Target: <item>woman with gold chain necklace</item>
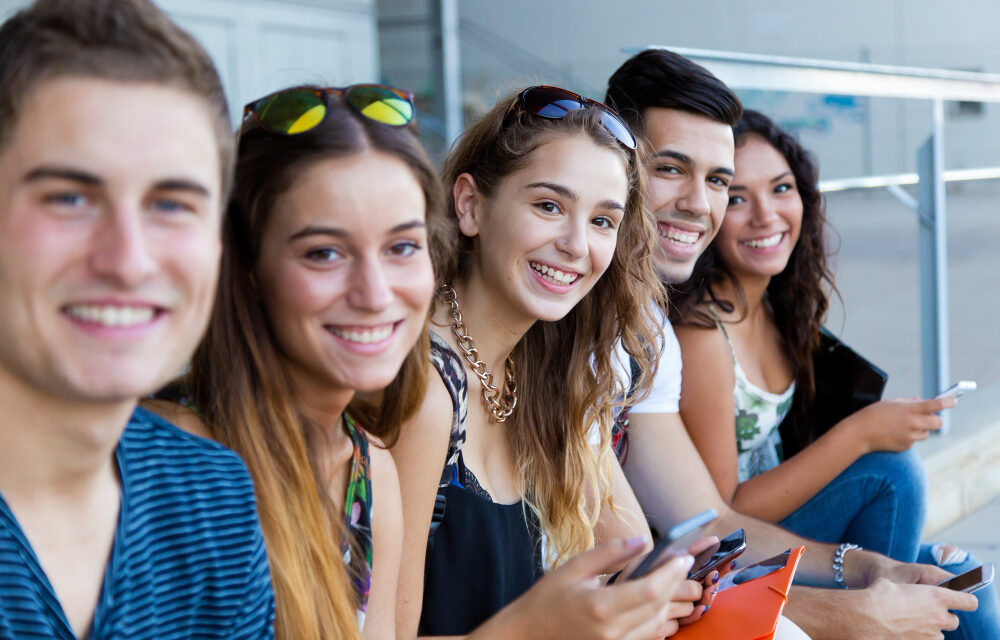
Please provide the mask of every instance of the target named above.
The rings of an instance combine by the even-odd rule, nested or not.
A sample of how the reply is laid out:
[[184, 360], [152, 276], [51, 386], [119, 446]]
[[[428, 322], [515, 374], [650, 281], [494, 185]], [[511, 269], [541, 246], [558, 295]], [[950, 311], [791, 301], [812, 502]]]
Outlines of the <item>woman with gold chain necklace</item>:
[[[671, 634], [702, 593], [699, 585], [684, 579], [691, 557], [678, 558], [640, 579], [603, 587], [597, 575], [616, 570], [646, 547], [648, 532], [640, 510], [609, 449], [612, 412], [625, 393], [610, 360], [618, 338], [642, 369], [637, 397], [643, 396], [656, 363], [641, 345], [655, 344], [656, 320], [647, 304], [661, 291], [650, 255], [655, 229], [644, 211], [635, 138], [613, 110], [556, 87], [531, 87], [504, 100], [466, 132], [445, 162], [444, 177], [457, 252], [438, 274], [440, 289], [432, 314], [430, 382], [422, 407], [402, 428], [392, 452], [399, 471], [405, 526], [397, 611], [398, 635], [491, 637], [658, 638]], [[600, 446], [588, 445], [588, 433], [599, 432]], [[557, 567], [539, 580], [544, 567]]]

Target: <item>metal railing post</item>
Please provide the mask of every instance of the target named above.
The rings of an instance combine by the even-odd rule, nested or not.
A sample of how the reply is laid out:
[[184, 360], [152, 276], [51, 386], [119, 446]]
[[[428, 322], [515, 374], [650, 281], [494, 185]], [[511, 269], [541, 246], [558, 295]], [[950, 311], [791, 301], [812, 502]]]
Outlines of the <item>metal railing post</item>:
[[[932, 397], [950, 384], [947, 248], [947, 223], [944, 172], [944, 111], [942, 98], [932, 100], [932, 134], [918, 152], [919, 249], [921, 300], [922, 388], [924, 397]], [[940, 433], [945, 435], [950, 427], [950, 415], [947, 411], [942, 416], [944, 423]]]
[[461, 67], [459, 55], [459, 45], [460, 41], [459, 28], [458, 0], [440, 0], [440, 24], [442, 59], [443, 94], [443, 116], [448, 146], [460, 135], [464, 127], [462, 108]]

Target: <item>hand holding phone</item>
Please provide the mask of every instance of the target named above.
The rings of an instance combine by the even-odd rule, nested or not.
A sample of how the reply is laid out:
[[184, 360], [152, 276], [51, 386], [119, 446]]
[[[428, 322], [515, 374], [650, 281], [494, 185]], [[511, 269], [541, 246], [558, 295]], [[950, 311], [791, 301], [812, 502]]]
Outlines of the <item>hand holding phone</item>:
[[935, 399], [950, 397], [958, 399], [966, 394], [977, 390], [977, 383], [974, 381], [960, 381], [935, 396]]
[[994, 568], [992, 563], [986, 563], [969, 571], [944, 581], [936, 585], [950, 589], [970, 593], [990, 584], [993, 580], [994, 574]]
[[725, 567], [745, 550], [747, 545], [745, 531], [741, 528], [730, 534], [708, 549], [698, 555], [695, 559], [693, 566], [688, 575], [688, 579], [700, 582], [713, 571], [721, 567]]
[[715, 509], [709, 509], [672, 527], [665, 536], [659, 539], [654, 547], [628, 577], [629, 580], [637, 579], [647, 574], [672, 558], [685, 553], [692, 542], [704, 536], [702, 530], [713, 521], [719, 517]]

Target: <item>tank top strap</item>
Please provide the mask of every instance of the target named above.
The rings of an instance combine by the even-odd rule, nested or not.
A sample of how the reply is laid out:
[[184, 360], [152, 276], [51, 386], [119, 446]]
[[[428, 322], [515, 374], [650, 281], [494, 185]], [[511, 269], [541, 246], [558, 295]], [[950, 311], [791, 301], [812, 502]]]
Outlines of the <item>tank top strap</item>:
[[715, 320], [717, 326], [724, 336], [734, 364], [738, 364], [734, 348], [729, 335], [720, 317], [714, 307], [709, 304], [706, 307]]
[[428, 541], [428, 549], [432, 548], [435, 533], [443, 520], [446, 507], [446, 489], [457, 473], [459, 456], [466, 437], [466, 421], [468, 406], [468, 381], [461, 358], [448, 344], [445, 340], [430, 330], [430, 358], [447, 389], [452, 400], [453, 416], [445, 464], [443, 468], [435, 501]]

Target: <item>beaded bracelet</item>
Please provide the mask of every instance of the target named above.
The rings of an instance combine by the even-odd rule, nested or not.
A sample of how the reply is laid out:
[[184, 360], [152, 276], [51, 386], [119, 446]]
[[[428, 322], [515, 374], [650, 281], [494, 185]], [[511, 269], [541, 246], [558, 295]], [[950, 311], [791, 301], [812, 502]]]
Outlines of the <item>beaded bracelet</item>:
[[835, 552], [832, 566], [835, 583], [842, 588], [848, 589], [844, 582], [843, 569], [844, 558], [847, 552], [853, 550], [863, 550], [861, 546], [851, 543], [844, 542], [840, 544]]

